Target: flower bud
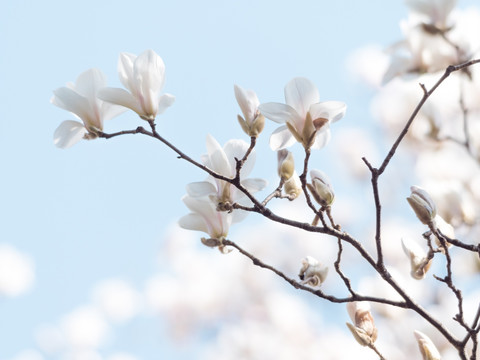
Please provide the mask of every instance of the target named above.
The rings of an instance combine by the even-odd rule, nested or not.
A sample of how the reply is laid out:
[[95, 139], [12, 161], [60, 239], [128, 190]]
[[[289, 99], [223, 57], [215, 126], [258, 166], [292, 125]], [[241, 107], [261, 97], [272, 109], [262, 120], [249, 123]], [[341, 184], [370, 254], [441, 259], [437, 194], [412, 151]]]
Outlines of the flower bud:
[[292, 176], [284, 183], [284, 188], [283, 186], [284, 191], [289, 197], [290, 200], [293, 200], [297, 198], [302, 192], [302, 187], [300, 179], [298, 175], [297, 175], [295, 171]]
[[414, 334], [416, 339], [418, 343], [419, 348], [423, 358], [423, 360], [440, 360], [441, 356], [438, 350], [433, 343], [430, 338], [421, 332], [415, 329]]
[[302, 284], [306, 284], [315, 287], [319, 287], [325, 280], [327, 276], [328, 272], [328, 267], [321, 265], [317, 260], [310, 256], [308, 256], [302, 260], [302, 267], [300, 270], [299, 277], [302, 281]]
[[429, 225], [429, 226], [433, 224], [433, 221], [436, 215], [436, 208], [435, 204], [427, 192], [421, 188], [416, 186], [411, 186], [411, 195], [407, 199], [407, 200], [414, 211], [418, 219], [424, 224]]
[[370, 310], [370, 306], [368, 302], [360, 301], [362, 302], [355, 302], [347, 303], [347, 310], [352, 321], [354, 325], [347, 323], [347, 326], [352, 333], [354, 337], [360, 345], [365, 346], [370, 345], [376, 341], [378, 332], [374, 324], [373, 316], [371, 314]]
[[256, 137], [260, 134], [264, 127], [265, 123], [265, 117], [258, 111], [259, 101], [257, 96], [254, 91], [250, 90], [246, 90], [236, 84], [234, 87], [235, 96], [244, 116], [237, 115], [237, 119], [241, 126], [243, 131], [248, 135], [252, 137]]
[[294, 165], [294, 161], [293, 154], [289, 151], [284, 149], [277, 151], [278, 167], [278, 173], [280, 177], [283, 181], [286, 181], [291, 178], [295, 170]]
[[327, 175], [320, 171], [315, 169], [310, 171], [310, 175], [312, 184], [307, 184], [308, 187], [316, 201], [322, 206], [331, 206], [334, 200], [334, 192]]
[[427, 253], [414, 241], [410, 239], [406, 238], [401, 240], [403, 249], [405, 253], [410, 259], [411, 271], [411, 276], [416, 279], [419, 280], [423, 279], [431, 265], [432, 259], [427, 258]]

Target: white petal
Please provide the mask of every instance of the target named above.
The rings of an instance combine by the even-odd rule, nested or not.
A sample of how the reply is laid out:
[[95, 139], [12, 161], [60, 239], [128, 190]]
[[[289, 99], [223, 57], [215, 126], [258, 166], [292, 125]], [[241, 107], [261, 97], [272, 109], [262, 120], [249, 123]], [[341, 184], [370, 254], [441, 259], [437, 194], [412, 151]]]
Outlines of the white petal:
[[143, 110], [142, 110], [138, 101], [132, 94], [123, 89], [106, 87], [99, 90], [98, 93], [98, 98], [104, 101], [126, 107], [134, 111], [139, 115], [143, 115]]
[[288, 82], [285, 88], [285, 99], [287, 104], [295, 109], [300, 116], [300, 117], [305, 118], [308, 111], [311, 105], [319, 102], [319, 95], [318, 90], [314, 84], [310, 80], [301, 77], [297, 77]]
[[259, 105], [259, 101], [256, 93], [252, 90], [246, 90], [241, 87], [237, 85], [234, 85], [234, 90], [236, 99], [241, 109], [247, 123], [249, 124], [252, 122], [256, 115], [257, 110]]
[[70, 147], [80, 141], [87, 132], [83, 124], [76, 121], [68, 120], [63, 122], [59, 125], [55, 131], [54, 136], [54, 143], [57, 147], [65, 149]]
[[316, 136], [314, 144], [312, 145], [312, 149], [320, 149], [324, 147], [329, 142], [331, 135], [330, 130], [327, 128], [317, 133]]
[[137, 89], [142, 99], [142, 107], [147, 115], [156, 115], [158, 110], [158, 98], [164, 83], [164, 78], [165, 66], [161, 57], [151, 50], [147, 50], [139, 55], [134, 62], [133, 74]]
[[190, 213], [180, 218], [178, 222], [180, 227], [189, 230], [201, 231], [207, 233], [208, 233], [208, 230], [205, 222], [203, 218], [203, 217], [198, 214], [192, 213]]
[[288, 129], [287, 126], [282, 126], [278, 128], [272, 133], [272, 134], [270, 138], [270, 145], [271, 149], [275, 151], [283, 149], [292, 145], [296, 142], [295, 138], [294, 137]]
[[75, 86], [75, 90], [80, 94], [84, 96], [90, 100], [90, 102], [94, 102], [97, 91], [101, 88], [106, 86], [107, 82], [106, 77], [102, 71], [95, 68], [93, 68], [86, 71], [79, 75], [76, 81]]
[[346, 104], [342, 102], [336, 101], [325, 101], [327, 102], [322, 102], [314, 104], [310, 107], [310, 113], [313, 119], [322, 118], [327, 118], [330, 122], [334, 122], [339, 120], [345, 115], [346, 109]]
[[284, 123], [290, 121], [296, 124], [300, 123], [302, 120], [300, 116], [294, 108], [288, 105], [280, 103], [275, 103], [267, 103], [259, 105], [259, 111], [267, 118], [275, 122], [280, 123]]
[[133, 93], [137, 93], [136, 87], [133, 81], [133, 64], [136, 58], [136, 55], [129, 53], [120, 53], [118, 64], [118, 71], [120, 80], [124, 86], [128, 89]]
[[215, 194], [217, 191], [216, 187], [211, 183], [207, 181], [204, 181], [200, 182], [195, 182], [187, 184], [186, 189], [188, 195], [193, 197], [197, 197], [206, 196], [211, 194]]
[[110, 103], [105, 101], [101, 101], [101, 110], [102, 118], [104, 121], [109, 120], [123, 113], [128, 110], [128, 108], [118, 105]]
[[175, 100], [175, 96], [174, 96], [170, 94], [164, 94], [159, 98], [157, 114], [161, 114], [169, 107], [173, 104]]
[[224, 151], [212, 135], [207, 135], [206, 144], [211, 167], [212, 170], [222, 175], [229, 177], [233, 176], [233, 175], [230, 163]]
[[263, 179], [257, 178], [250, 178], [243, 180], [241, 183], [250, 193], [254, 193], [263, 190], [267, 185], [267, 181]]
[[90, 118], [90, 105], [87, 99], [71, 89], [66, 87], [62, 87], [54, 90], [54, 97], [51, 101], [53, 104], [73, 113], [80, 117], [82, 120], [86, 120]]
[[[241, 160], [244, 156], [248, 150], [249, 146], [246, 142], [242, 140], [232, 139], [227, 142], [223, 148], [231, 167], [231, 175], [235, 174], [236, 168], [236, 163], [235, 158]], [[249, 156], [247, 160], [244, 164], [241, 171], [241, 175], [244, 177], [248, 176], [253, 168], [255, 161], [255, 151], [252, 151]]]

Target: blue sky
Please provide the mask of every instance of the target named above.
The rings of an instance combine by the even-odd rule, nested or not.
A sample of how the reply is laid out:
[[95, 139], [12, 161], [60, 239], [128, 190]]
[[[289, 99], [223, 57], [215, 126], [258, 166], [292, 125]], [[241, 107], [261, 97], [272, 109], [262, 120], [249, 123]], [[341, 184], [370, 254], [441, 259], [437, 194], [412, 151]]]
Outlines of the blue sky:
[[[235, 118], [239, 110], [233, 94], [233, 84], [256, 90], [261, 102], [283, 100], [283, 86], [294, 76], [306, 76], [316, 83], [323, 99], [345, 101], [348, 106], [348, 114], [339, 126], [361, 126], [368, 123], [369, 92], [352, 82], [345, 70], [345, 59], [353, 50], [372, 43], [385, 46], [402, 37], [397, 22], [407, 14], [401, 0], [341, 1], [229, 1], [225, 0], [189, 1], [60, 1], [6, 0], [0, 6], [0, 158], [2, 166], [0, 193], [0, 243], [9, 243], [35, 260], [36, 282], [31, 291], [19, 297], [0, 299], [0, 359], [9, 359], [23, 349], [35, 346], [31, 331], [39, 324], [56, 321], [60, 316], [88, 298], [89, 290], [98, 279], [118, 276], [139, 285], [158, 266], [156, 256], [166, 229], [187, 211], [180, 200], [186, 183], [203, 179], [203, 175], [152, 140], [138, 136], [82, 142], [67, 150], [56, 149], [52, 141], [53, 131], [63, 120], [72, 119], [71, 115], [49, 103], [53, 90], [76, 78], [84, 70], [95, 66], [105, 71], [110, 85], [120, 87], [116, 71], [118, 53], [125, 51], [137, 54], [150, 47], [164, 59], [166, 66], [166, 92], [176, 95], [176, 103], [157, 119], [159, 132], [182, 149], [197, 158], [205, 151], [205, 134], [211, 133], [222, 143], [233, 137], [243, 137]], [[128, 113], [106, 124], [106, 132], [141, 126], [141, 120]], [[265, 150], [264, 174], [275, 170], [274, 155]], [[128, 344], [139, 357], [143, 350]], [[276, 128], [275, 124], [267, 124], [266, 134]], [[475, 3], [467, 0], [460, 5]]]

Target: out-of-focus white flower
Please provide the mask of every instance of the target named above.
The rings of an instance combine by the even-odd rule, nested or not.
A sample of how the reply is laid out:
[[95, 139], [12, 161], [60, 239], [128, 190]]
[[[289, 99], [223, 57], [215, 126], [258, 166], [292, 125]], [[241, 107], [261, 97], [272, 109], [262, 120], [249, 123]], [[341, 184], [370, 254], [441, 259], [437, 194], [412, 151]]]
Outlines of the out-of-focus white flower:
[[227, 236], [235, 212], [231, 213], [223, 211], [217, 211], [216, 206], [210, 199], [209, 197], [194, 197], [187, 195], [181, 199], [192, 212], [180, 218], [179, 223], [180, 226], [185, 229], [204, 232], [210, 236], [210, 239], [202, 239], [203, 243], [208, 246], [219, 246]]
[[411, 186], [411, 195], [406, 199], [414, 211], [417, 217], [423, 224], [430, 225], [432, 224], [436, 215], [436, 208], [435, 204], [428, 193], [423, 189], [417, 186]]
[[409, 238], [402, 238], [402, 247], [405, 253], [409, 257], [411, 268], [411, 276], [418, 280], [423, 279], [431, 265], [433, 259], [428, 259], [426, 251], [416, 242]]
[[[220, 145], [213, 136], [208, 135], [206, 143], [207, 145], [207, 154], [202, 157], [203, 164], [212, 170], [219, 174], [229, 178], [234, 178], [236, 174], [236, 168], [237, 164], [235, 159], [242, 159], [250, 146], [244, 140], [229, 140], [222, 149]], [[217, 206], [219, 210], [231, 210], [230, 205], [245, 197], [245, 194], [227, 182], [212, 177], [208, 177], [207, 181], [191, 183], [187, 185], [187, 192], [189, 196], [196, 197], [209, 196]], [[241, 183], [250, 193], [254, 193], [263, 189], [268, 184], [265, 180], [257, 178], [247, 178], [253, 168], [255, 161], [255, 152], [253, 149], [248, 158], [245, 162], [240, 172], [241, 179]]]
[[68, 345], [73, 349], [93, 349], [97, 348], [105, 342], [109, 334], [110, 328], [103, 315], [96, 307], [86, 305], [76, 309], [64, 316], [61, 322], [61, 328]]
[[238, 120], [244, 132], [248, 135], [252, 137], [256, 137], [260, 134], [264, 127], [265, 119], [263, 115], [258, 111], [259, 101], [257, 96], [253, 90], [246, 90], [241, 87], [237, 85], [234, 85], [234, 90], [236, 99], [243, 113], [244, 117], [238, 115]]
[[286, 181], [291, 178], [295, 170], [294, 158], [292, 153], [286, 149], [282, 149], [277, 152], [277, 156], [278, 164], [277, 168], [278, 174], [283, 181]]
[[110, 320], [119, 323], [129, 320], [137, 314], [140, 308], [140, 294], [125, 281], [120, 279], [109, 279], [97, 284], [93, 290], [93, 300]]
[[291, 146], [296, 141], [301, 142], [306, 149], [312, 148], [317, 149], [324, 147], [327, 143], [330, 137], [329, 124], [343, 118], [346, 110], [346, 106], [343, 102], [333, 101], [320, 102], [318, 90], [312, 82], [305, 78], [297, 77], [288, 82], [285, 88], [285, 100], [286, 104], [280, 103], [266, 103], [259, 106], [260, 112], [269, 119], [278, 123], [285, 123], [285, 125], [278, 128], [271, 136], [270, 141], [270, 145], [273, 150], [279, 150]]
[[415, 329], [414, 334], [416, 339], [418, 343], [419, 348], [423, 358], [423, 360], [440, 360], [441, 356], [438, 350], [429, 337], [423, 333]]
[[440, 31], [444, 31], [448, 29], [448, 17], [451, 12], [456, 5], [457, 0], [405, 0], [406, 5], [415, 13], [423, 17], [425, 21], [425, 25], [433, 26]]
[[346, 322], [347, 326], [352, 333], [354, 337], [360, 345], [365, 346], [370, 345], [376, 341], [377, 337], [378, 331], [374, 323], [373, 317], [370, 311], [370, 303], [362, 301], [360, 302], [353, 302], [347, 303], [347, 310], [350, 317], [354, 325]]
[[100, 91], [98, 96], [105, 101], [125, 107], [135, 111], [143, 120], [154, 120], [158, 114], [163, 113], [167, 108], [173, 104], [175, 97], [169, 94], [162, 94], [165, 78], [165, 66], [161, 57], [152, 50], [147, 50], [138, 56], [128, 53], [121, 53], [119, 57], [118, 68], [119, 77], [122, 84], [131, 92], [118, 88], [105, 88]]
[[103, 131], [103, 123], [125, 111], [122, 107], [106, 103], [97, 97], [99, 90], [106, 86], [106, 77], [99, 69], [89, 69], [78, 76], [76, 83], [68, 83], [66, 87], [62, 87], [55, 90], [52, 98], [51, 103], [76, 115], [82, 122], [68, 120], [61, 123], [54, 133], [54, 144], [60, 148], [68, 148], [82, 139], [92, 139], [96, 138], [98, 133]]
[[322, 206], [329, 207], [334, 201], [335, 197], [334, 192], [329, 179], [327, 175], [319, 170], [314, 169], [310, 171], [311, 182], [313, 183], [307, 185], [313, 196], [318, 203]]
[[299, 276], [303, 284], [307, 284], [314, 287], [319, 287], [325, 280], [327, 276], [328, 272], [328, 267], [321, 265], [314, 257], [308, 256], [302, 260], [302, 266], [300, 270]]
[[11, 297], [18, 296], [30, 290], [34, 282], [35, 276], [33, 260], [28, 256], [19, 252], [18, 250], [7, 244], [0, 244], [0, 296], [7, 296]]

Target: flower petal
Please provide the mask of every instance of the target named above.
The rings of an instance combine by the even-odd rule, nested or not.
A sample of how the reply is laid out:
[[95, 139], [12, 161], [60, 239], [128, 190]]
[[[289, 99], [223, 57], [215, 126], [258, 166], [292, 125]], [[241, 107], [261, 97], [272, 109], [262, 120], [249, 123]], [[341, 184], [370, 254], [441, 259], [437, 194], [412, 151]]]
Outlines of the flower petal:
[[342, 102], [336, 101], [325, 101], [327, 102], [322, 102], [314, 104], [310, 107], [310, 112], [312, 119], [325, 118], [329, 120], [330, 122], [334, 122], [339, 120], [345, 115], [346, 109], [346, 104]]
[[237, 102], [239, 105], [245, 118], [245, 120], [249, 125], [253, 121], [256, 115], [259, 104], [258, 98], [256, 94], [253, 90], [246, 90], [241, 87], [237, 85], [234, 85], [234, 91]]
[[[236, 168], [236, 163], [235, 158], [241, 160], [244, 156], [248, 150], [249, 146], [246, 142], [242, 140], [232, 139], [227, 142], [224, 146], [224, 151], [226, 156], [229, 161], [231, 168], [231, 175], [235, 174]], [[252, 151], [249, 156], [247, 160], [244, 164], [241, 171], [241, 175], [244, 177], [248, 176], [253, 168], [255, 161], [256, 156], [255, 151]]]
[[117, 69], [118, 69], [119, 77], [123, 85], [133, 93], [137, 93], [137, 89], [133, 80], [133, 64], [137, 56], [133, 54], [124, 52], [120, 54]]
[[320, 97], [319, 96], [318, 90], [316, 87], [309, 79], [301, 77], [296, 77], [287, 83], [284, 90], [286, 103], [290, 106], [294, 108], [301, 118], [305, 118], [308, 111], [311, 105], [319, 102]]
[[173, 104], [175, 100], [175, 96], [174, 96], [170, 94], [164, 94], [159, 98], [157, 114], [161, 114], [169, 107]]
[[229, 161], [224, 151], [214, 137], [209, 134], [206, 140], [207, 150], [209, 159], [209, 163], [204, 165], [209, 167], [214, 171], [222, 175], [229, 177], [233, 176], [232, 169]]
[[282, 126], [278, 128], [272, 133], [272, 134], [270, 138], [270, 145], [271, 149], [275, 151], [283, 149], [290, 146], [294, 144], [296, 140], [287, 127], [288, 126]]
[[302, 121], [301, 117], [294, 108], [288, 105], [280, 103], [276, 103], [270, 102], [272, 103], [265, 103], [260, 105], [258, 109], [265, 117], [275, 122], [280, 123], [284, 123], [290, 121], [296, 124]]
[[143, 110], [142, 110], [138, 101], [132, 94], [123, 89], [117, 88], [104, 87], [98, 91], [98, 98], [102, 100], [110, 103], [119, 105], [130, 109], [140, 115], [143, 114]]
[[90, 118], [90, 114], [88, 110], [90, 109], [90, 105], [87, 99], [79, 94], [75, 91], [70, 88], [62, 87], [54, 90], [54, 96], [51, 100], [52, 104], [71, 112], [75, 114], [83, 120], [87, 120]]
[[250, 193], [254, 193], [263, 190], [267, 185], [267, 181], [263, 179], [257, 178], [249, 178], [242, 181], [241, 182], [241, 183]]
[[331, 135], [330, 130], [327, 128], [319, 132], [317, 132], [315, 140], [312, 146], [312, 149], [320, 149], [324, 147], [329, 142]]
[[211, 194], [215, 194], [217, 191], [216, 187], [211, 183], [207, 181], [204, 181], [200, 182], [195, 182], [187, 184], [186, 189], [188, 195], [192, 197], [197, 197], [206, 196]]
[[54, 136], [54, 144], [58, 147], [64, 149], [68, 148], [80, 141], [87, 132], [83, 124], [76, 121], [68, 120], [63, 122], [59, 125], [55, 131]]
[[206, 225], [205, 221], [201, 215], [194, 213], [190, 213], [180, 218], [178, 222], [179, 226], [185, 229], [190, 230], [201, 231], [207, 233], [208, 233], [208, 229]]
[[105, 74], [101, 70], [93, 68], [84, 72], [78, 76], [75, 85], [75, 91], [81, 95], [85, 97], [93, 104], [96, 100], [96, 96], [98, 89], [106, 86], [107, 82]]

